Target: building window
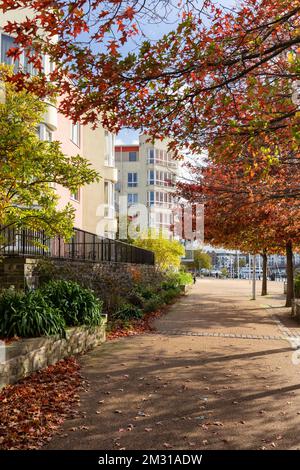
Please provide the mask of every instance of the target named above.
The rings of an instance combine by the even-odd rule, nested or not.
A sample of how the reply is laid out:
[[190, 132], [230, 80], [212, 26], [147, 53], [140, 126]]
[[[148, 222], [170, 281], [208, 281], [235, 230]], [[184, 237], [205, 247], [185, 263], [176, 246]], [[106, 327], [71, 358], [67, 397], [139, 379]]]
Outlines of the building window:
[[148, 163], [150, 164], [154, 164], [155, 160], [154, 156], [155, 157], [154, 149], [152, 148], [150, 149], [148, 149]]
[[[26, 55], [26, 51], [24, 54], [24, 72], [27, 73], [32, 76], [37, 76], [38, 74], [38, 69], [35, 68], [33, 64], [29, 59], [30, 58]], [[32, 58], [33, 54], [33, 50], [28, 50], [28, 52], [31, 56]]]
[[76, 201], [77, 202], [81, 201], [80, 200], [80, 191], [78, 188], [76, 191], [72, 192], [70, 196], [72, 200]]
[[40, 124], [37, 129], [38, 137], [43, 141], [47, 141], [52, 142], [53, 138], [52, 133], [48, 127], [44, 124]]
[[148, 164], [156, 164], [164, 166], [176, 167], [177, 166], [176, 162], [172, 159], [172, 155], [166, 151], [165, 150], [157, 149], [150, 148], [149, 150], [148, 148]]
[[138, 194], [136, 193], [129, 193], [128, 196], [128, 206], [135, 204], [139, 203], [138, 202]]
[[79, 147], [80, 145], [80, 124], [78, 123], [71, 123], [71, 139], [73, 143]]
[[156, 226], [161, 229], [167, 228], [168, 229], [169, 229], [171, 224], [171, 214], [167, 213], [157, 213], [155, 214], [155, 218]]
[[137, 152], [135, 151], [130, 151], [129, 154], [129, 160], [130, 162], [134, 162], [137, 161]]
[[115, 212], [114, 203], [114, 185], [113, 183], [109, 181], [105, 181], [104, 184], [104, 202], [105, 206], [104, 211], [104, 217], [110, 218], [114, 218], [114, 210]]
[[13, 47], [16, 45], [14, 40], [15, 39], [11, 37], [4, 34], [2, 34], [1, 37], [1, 62], [10, 65], [14, 64], [15, 66], [15, 70], [16, 72], [19, 67], [19, 61], [7, 56], [7, 52]]
[[172, 174], [168, 172], [164, 171], [159, 171], [149, 170], [148, 173], [148, 184], [150, 185], [169, 186], [172, 184], [173, 180]]
[[154, 170], [149, 170], [148, 173], [148, 184], [150, 185], [154, 185], [155, 183], [155, 174]]
[[148, 191], [148, 205], [150, 206], [154, 206], [155, 202], [155, 192], [153, 191]]
[[128, 173], [128, 187], [137, 187], [138, 185], [138, 174], [136, 173]]
[[45, 125], [45, 140], [51, 142], [52, 142], [53, 138], [52, 137], [52, 133]]
[[148, 204], [151, 206], [170, 208], [172, 204], [172, 196], [171, 194], [167, 192], [157, 191], [148, 191]]
[[109, 131], [105, 131], [105, 165], [108, 166], [113, 167], [115, 164], [115, 138], [114, 134], [110, 133]]

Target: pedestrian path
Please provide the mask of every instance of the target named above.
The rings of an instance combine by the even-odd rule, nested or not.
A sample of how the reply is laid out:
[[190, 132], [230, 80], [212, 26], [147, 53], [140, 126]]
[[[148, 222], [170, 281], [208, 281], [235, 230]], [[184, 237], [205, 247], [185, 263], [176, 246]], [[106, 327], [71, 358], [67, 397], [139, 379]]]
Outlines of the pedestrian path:
[[81, 358], [82, 372], [89, 382], [89, 390], [81, 394], [81, 417], [66, 422], [59, 435], [54, 438], [46, 448], [53, 449], [127, 449], [164, 449], [300, 449], [300, 359], [292, 340], [300, 338], [300, 329], [288, 316], [288, 310], [284, 308], [282, 283], [270, 283], [270, 296], [251, 301], [251, 286], [248, 281], [236, 280], [210, 280], [200, 279], [190, 292], [170, 308], [168, 313], [156, 321], [154, 334], [146, 334], [109, 342]]

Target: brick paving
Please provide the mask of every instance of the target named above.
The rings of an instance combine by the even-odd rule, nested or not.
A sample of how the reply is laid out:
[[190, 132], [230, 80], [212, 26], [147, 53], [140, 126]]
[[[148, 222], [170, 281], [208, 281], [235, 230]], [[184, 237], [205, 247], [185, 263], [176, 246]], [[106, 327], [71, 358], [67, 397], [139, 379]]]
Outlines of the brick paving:
[[200, 279], [190, 293], [170, 308], [167, 314], [155, 322], [156, 332], [109, 342], [81, 358], [82, 372], [89, 382], [89, 391], [81, 393], [81, 405], [82, 417], [65, 422], [59, 434], [45, 447], [51, 449], [151, 449], [159, 450], [174, 449], [300, 449], [300, 358], [294, 349], [300, 335], [300, 326], [289, 317], [289, 310], [284, 307], [283, 284], [269, 282], [270, 295], [263, 298], [258, 295], [256, 301], [251, 301], [251, 284], [247, 281]]

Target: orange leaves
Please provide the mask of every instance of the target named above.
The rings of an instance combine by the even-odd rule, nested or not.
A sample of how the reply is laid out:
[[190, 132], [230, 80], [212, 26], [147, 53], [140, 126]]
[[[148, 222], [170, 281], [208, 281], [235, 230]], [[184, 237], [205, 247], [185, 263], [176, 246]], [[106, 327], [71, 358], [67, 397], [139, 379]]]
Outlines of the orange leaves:
[[135, 15], [135, 11], [133, 7], [129, 6], [128, 6], [125, 11], [124, 13], [124, 17], [125, 17], [131, 20], [133, 19]]
[[113, 56], [117, 56], [118, 54], [118, 50], [119, 46], [116, 40], [113, 40], [109, 41], [109, 43], [108, 48], [110, 52]]
[[74, 358], [69, 358], [36, 373], [15, 385], [8, 386], [0, 392], [0, 449], [35, 449], [40, 447], [50, 440], [52, 434], [57, 431], [64, 419], [77, 413], [74, 409], [78, 403], [79, 398], [76, 392], [83, 382], [79, 372], [79, 365]]
[[[54, 62], [60, 63], [60, 67], [52, 78], [51, 84], [35, 78], [35, 91], [43, 97], [54, 83], [64, 95], [61, 105], [61, 111], [76, 120], [82, 118], [87, 122], [96, 122], [100, 112], [104, 123], [115, 129], [125, 126], [139, 128], [152, 135], [172, 135], [177, 145], [188, 146], [194, 154], [212, 146], [219, 160], [229, 161], [236, 156], [241, 156], [249, 140], [260, 138], [279, 141], [284, 153], [297, 146], [295, 135], [296, 124], [295, 109], [289, 96], [291, 78], [287, 69], [285, 51], [298, 51], [297, 32], [300, 3], [295, 0], [245, 0], [237, 3], [235, 9], [227, 10], [209, 0], [204, 1], [205, 11], [210, 19], [209, 25], [196, 11], [186, 9], [186, 2], [182, 2], [176, 11], [179, 21], [169, 33], [143, 42], [143, 24], [152, 22], [157, 12], [148, 10], [149, 4], [139, 0], [133, 5], [129, 0], [108, 2], [97, 0], [91, 1], [89, 13], [84, 8], [83, 0], [66, 1], [32, 0], [31, 5], [33, 17], [7, 25], [6, 31], [14, 35], [21, 48], [40, 45], [38, 24], [46, 31], [44, 46]], [[28, 0], [0, 0], [0, 8], [13, 10], [27, 5]], [[131, 36], [136, 36], [138, 47], [126, 55], [123, 45], [130, 44]], [[72, 83], [80, 83], [80, 89], [68, 88], [68, 79], [71, 75]], [[30, 86], [23, 75], [19, 77], [20, 85]], [[56, 8], [55, 13], [44, 7], [50, 4]], [[54, 34], [58, 36], [58, 42], [54, 44], [52, 40]], [[77, 37], [84, 33], [84, 41], [79, 42]]]
[[[163, 311], [160, 310], [153, 313], [146, 314], [142, 319], [136, 320], [132, 320], [130, 328], [124, 328], [123, 324], [119, 325], [116, 323], [112, 325], [112, 330], [108, 333], [107, 338], [109, 340], [113, 340], [122, 337], [132, 336], [141, 334], [146, 333], [153, 332], [154, 330], [152, 324], [154, 320], [162, 315]], [[126, 373], [124, 376], [125, 377]]]

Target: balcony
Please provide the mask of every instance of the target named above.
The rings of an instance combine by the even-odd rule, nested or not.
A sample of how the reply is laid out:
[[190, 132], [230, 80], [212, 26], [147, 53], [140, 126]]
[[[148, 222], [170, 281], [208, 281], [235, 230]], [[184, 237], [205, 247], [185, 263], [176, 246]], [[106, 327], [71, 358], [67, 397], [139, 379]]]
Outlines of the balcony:
[[58, 115], [56, 106], [52, 105], [54, 104], [46, 103], [47, 104], [47, 108], [45, 114], [44, 112], [43, 122], [49, 127], [51, 131], [56, 131], [58, 127]]
[[110, 182], [116, 183], [118, 180], [118, 172], [117, 168], [113, 167], [105, 166], [104, 168], [104, 172], [103, 177], [107, 180], [112, 181]]
[[161, 166], [172, 169], [176, 169], [178, 166], [178, 162], [174, 160], [168, 160], [152, 159], [148, 158], [147, 160], [147, 164], [150, 165], [157, 166]]

